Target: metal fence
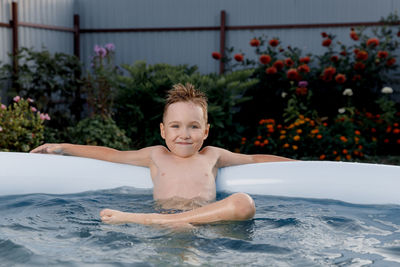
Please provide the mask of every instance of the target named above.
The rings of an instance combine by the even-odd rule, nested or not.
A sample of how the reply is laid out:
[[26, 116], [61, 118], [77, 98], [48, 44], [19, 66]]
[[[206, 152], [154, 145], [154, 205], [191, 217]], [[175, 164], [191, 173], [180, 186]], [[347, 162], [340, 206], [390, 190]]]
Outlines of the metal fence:
[[327, 31], [337, 35], [342, 42], [349, 42], [349, 28], [362, 25], [370, 26], [379, 25], [379, 19], [400, 9], [400, 1], [396, 0], [285, 0], [277, 1], [255, 0], [171, 0], [167, 1], [151, 0], [117, 0], [113, 1], [101, 0], [21, 0], [13, 2], [9, 0], [0, 0], [0, 61], [9, 62], [8, 53], [16, 53], [18, 47], [32, 47], [39, 50], [45, 47], [52, 52], [61, 52], [78, 55], [87, 66], [95, 44], [116, 43], [116, 64], [131, 64], [137, 60], [144, 60], [150, 64], [163, 62], [174, 65], [182, 64], [197, 65], [202, 73], [223, 72], [224, 66], [211, 58], [211, 52], [220, 51], [223, 55], [225, 47], [234, 47], [250, 55], [253, 54], [248, 43], [252, 37], [264, 35], [281, 38], [283, 44], [301, 48], [306, 53], [318, 53], [322, 51], [320, 32]]

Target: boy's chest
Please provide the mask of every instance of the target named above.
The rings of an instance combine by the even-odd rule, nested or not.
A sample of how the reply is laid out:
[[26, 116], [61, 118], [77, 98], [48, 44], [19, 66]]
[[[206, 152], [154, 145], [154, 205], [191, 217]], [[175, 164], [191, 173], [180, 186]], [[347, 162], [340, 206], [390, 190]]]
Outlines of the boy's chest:
[[180, 197], [189, 199], [198, 197], [210, 200], [215, 197], [215, 179], [216, 171], [213, 164], [207, 161], [201, 160], [195, 162], [189, 161], [182, 161], [178, 162], [172, 161], [163, 161], [157, 164], [156, 169], [152, 171], [152, 175], [154, 187], [154, 197], [158, 199], [164, 199], [174, 197]]

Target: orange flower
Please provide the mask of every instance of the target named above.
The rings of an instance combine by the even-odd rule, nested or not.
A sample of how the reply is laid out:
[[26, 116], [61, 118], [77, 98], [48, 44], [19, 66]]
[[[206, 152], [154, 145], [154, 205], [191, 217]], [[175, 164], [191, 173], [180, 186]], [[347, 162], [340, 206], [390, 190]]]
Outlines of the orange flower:
[[355, 130], [355, 134], [357, 135], [361, 135], [360, 131], [359, 130]]
[[356, 55], [356, 59], [359, 60], [363, 61], [367, 59], [368, 59], [368, 53], [365, 51], [359, 51]]
[[307, 57], [300, 58], [299, 61], [301, 63], [308, 64], [310, 61], [310, 57], [306, 56]]
[[359, 150], [362, 150], [363, 148], [362, 144], [361, 146], [360, 144], [358, 147]]
[[342, 152], [344, 154], [348, 154], [348, 150], [347, 149], [343, 149]]
[[395, 134], [399, 134], [400, 133], [400, 129], [397, 128], [393, 130], [394, 135]]
[[280, 138], [280, 140], [282, 140], [286, 138], [286, 136], [285, 135], [281, 135]]
[[351, 155], [347, 154], [349, 155], [346, 155], [346, 159], [349, 160], [351, 160]]
[[315, 129], [311, 130], [312, 135], [313, 134], [315, 134], [319, 133], [319, 129]]
[[333, 154], [336, 155], [337, 153], [337, 151], [333, 151]]
[[289, 146], [288, 142], [287, 144], [286, 142], [283, 146], [284, 148], [288, 148]]
[[348, 140], [345, 136], [341, 136], [340, 139], [342, 142], [347, 142]]
[[319, 159], [322, 160], [324, 160], [326, 157], [327, 156], [323, 154], [321, 155], [320, 155]]
[[340, 84], [343, 84], [346, 80], [346, 76], [343, 74], [337, 74], [335, 78], [335, 81]]
[[336, 161], [340, 161], [341, 159], [340, 155], [339, 157], [338, 155], [335, 159]]
[[263, 143], [266, 145], [270, 142], [269, 141], [268, 139], [265, 139]]
[[264, 55], [264, 54], [260, 56], [259, 60], [262, 64], [266, 64], [270, 63], [271, 59], [272, 58], [268, 55]]
[[258, 135], [260, 136], [257, 136], [257, 139], [260, 139], [258, 140], [262, 139], [262, 136]]
[[353, 30], [350, 32], [350, 37], [355, 41], [359, 40], [359, 37], [357, 33]]
[[272, 74], [270, 75], [275, 74], [277, 73], [277, 68], [273, 66], [268, 68], [267, 67], [266, 72], [268, 74]]
[[295, 131], [299, 134], [303, 133], [302, 132], [302, 129], [298, 129]]
[[308, 65], [304, 64], [301, 65], [296, 69], [300, 72], [309, 73], [310, 71], [310, 67]]
[[395, 64], [396, 63], [396, 59], [395, 58], [391, 58], [387, 60], [386, 63], [387, 66], [391, 66]]
[[297, 150], [298, 148], [298, 146], [294, 145], [292, 145], [293, 150]]
[[279, 44], [279, 40], [275, 39], [271, 39], [269, 42], [270, 46], [275, 47]]
[[259, 140], [256, 140], [254, 143], [255, 146], [259, 146], [261, 144]]
[[236, 61], [241, 62], [243, 61], [244, 57], [242, 54], [236, 54], [235, 53], [234, 58]]
[[323, 39], [322, 45], [326, 47], [330, 46], [332, 42], [332, 40], [328, 38], [324, 40]]
[[294, 65], [294, 61], [290, 58], [286, 58], [285, 61], [285, 65], [289, 67], [293, 66]]
[[293, 137], [294, 142], [295, 141], [299, 141], [300, 140], [300, 136], [297, 135]]
[[366, 45], [369, 46], [374, 46], [374, 47], [379, 45], [379, 40], [376, 38], [371, 38], [367, 40]]
[[254, 47], [258, 47], [260, 45], [260, 41], [257, 39], [255, 38], [250, 41], [250, 45]]
[[281, 70], [284, 66], [284, 65], [283, 61], [279, 60], [278, 60], [274, 62], [273, 67], [274, 67], [278, 70]]
[[394, 127], [398, 127], [399, 125], [399, 123], [394, 123], [393, 125]]
[[293, 69], [289, 69], [287, 72], [287, 78], [291, 80], [296, 80], [298, 77], [299, 76], [297, 70], [292, 68]]
[[383, 59], [387, 57], [388, 56], [388, 52], [386, 51], [379, 51], [377, 55], [378, 57]]
[[356, 62], [354, 65], [354, 69], [357, 70], [361, 70], [365, 69], [365, 67], [364, 63], [360, 62]]

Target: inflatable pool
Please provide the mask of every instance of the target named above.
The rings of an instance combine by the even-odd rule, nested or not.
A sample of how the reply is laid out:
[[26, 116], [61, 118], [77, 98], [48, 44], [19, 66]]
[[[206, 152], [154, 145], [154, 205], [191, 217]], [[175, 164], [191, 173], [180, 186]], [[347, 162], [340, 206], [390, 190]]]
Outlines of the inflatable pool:
[[[217, 191], [232, 192], [243, 192], [254, 194], [306, 198], [331, 199], [360, 204], [400, 204], [400, 166], [374, 164], [319, 161], [298, 161], [296, 162], [282, 162], [251, 164], [223, 168], [219, 170], [217, 178]], [[65, 194], [96, 190], [109, 189], [126, 186], [144, 189], [152, 189], [152, 183], [149, 170], [147, 168], [84, 158], [54, 155], [5, 152], [0, 152], [0, 195], [13, 195], [38, 193], [55, 194]]]

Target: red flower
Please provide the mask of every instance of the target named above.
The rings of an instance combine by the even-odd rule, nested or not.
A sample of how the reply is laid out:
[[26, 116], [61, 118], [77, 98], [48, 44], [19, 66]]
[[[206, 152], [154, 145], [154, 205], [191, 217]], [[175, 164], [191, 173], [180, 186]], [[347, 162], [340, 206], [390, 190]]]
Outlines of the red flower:
[[350, 33], [350, 37], [355, 41], [359, 40], [359, 38], [358, 34], [354, 31], [352, 30]]
[[300, 58], [299, 62], [301, 63], [308, 64], [310, 61], [310, 57], [306, 56], [307, 57]]
[[291, 68], [293, 69], [289, 69], [287, 72], [287, 78], [291, 80], [295, 80], [297, 79], [299, 75], [297, 71], [298, 70]]
[[334, 67], [330, 66], [331, 67], [328, 67], [324, 69], [324, 75], [330, 75], [332, 76], [336, 73], [336, 69]]
[[241, 62], [243, 61], [244, 57], [242, 54], [236, 54], [235, 53], [234, 58], [236, 61]]
[[328, 38], [328, 39], [323, 40], [322, 45], [326, 47], [330, 46], [332, 42], [332, 40]]
[[335, 55], [331, 57], [330, 60], [335, 63], [339, 61], [339, 57]]
[[297, 87], [295, 93], [298, 95], [307, 95], [308, 90], [307, 88]]
[[354, 54], [357, 55], [358, 54], [360, 50], [357, 48], [353, 50]]
[[281, 60], [277, 60], [273, 65], [277, 70], [281, 70], [284, 66], [284, 64]]
[[321, 35], [324, 39], [325, 38], [329, 36], [328, 35], [326, 32], [322, 32]]
[[386, 66], [391, 66], [395, 64], [396, 63], [396, 59], [395, 58], [391, 58], [386, 61]]
[[263, 64], [267, 64], [271, 61], [271, 57], [268, 55], [261, 55], [259, 59], [259, 61]]
[[266, 69], [266, 73], [272, 75], [272, 74], [276, 74], [277, 72], [277, 68], [276, 68], [272, 66], [273, 67], [270, 67]]
[[353, 76], [352, 80], [354, 81], [361, 80], [362, 79], [361, 75], [356, 74], [356, 75]]
[[258, 47], [260, 45], [260, 41], [257, 39], [255, 38], [250, 41], [250, 45], [254, 47]]
[[293, 66], [294, 65], [294, 61], [290, 58], [286, 58], [285, 61], [285, 65], [289, 67]]
[[364, 63], [360, 62], [356, 62], [354, 65], [354, 69], [357, 70], [361, 70], [365, 69], [365, 67]]
[[397, 36], [400, 37], [400, 31], [398, 31]]
[[363, 50], [364, 51], [359, 51], [356, 55], [356, 59], [359, 60], [364, 61], [362, 60], [367, 60], [368, 58], [368, 54], [367, 52]]
[[371, 38], [367, 40], [366, 45], [369, 46], [373, 46], [375, 47], [379, 45], [379, 40], [376, 38]]
[[378, 55], [378, 57], [383, 59], [387, 57], [388, 56], [388, 52], [386, 51], [378, 51], [377, 57]]
[[212, 55], [213, 58], [217, 60], [221, 59], [222, 57], [220, 53], [218, 52], [213, 52]]
[[345, 56], [347, 55], [347, 52], [346, 51], [342, 51], [341, 50], [340, 55]]
[[346, 76], [343, 74], [337, 74], [335, 78], [335, 81], [340, 84], [343, 84], [346, 80]]
[[300, 65], [297, 69], [300, 73], [301, 72], [309, 73], [310, 71], [310, 67], [308, 65], [304, 64]]
[[269, 42], [270, 46], [274, 47], [278, 46], [279, 42], [279, 40], [275, 39], [271, 39]]

